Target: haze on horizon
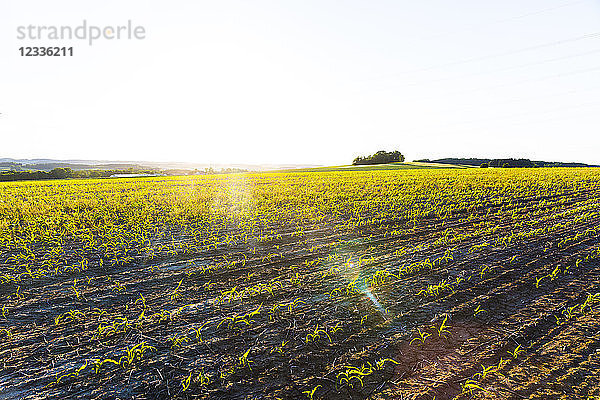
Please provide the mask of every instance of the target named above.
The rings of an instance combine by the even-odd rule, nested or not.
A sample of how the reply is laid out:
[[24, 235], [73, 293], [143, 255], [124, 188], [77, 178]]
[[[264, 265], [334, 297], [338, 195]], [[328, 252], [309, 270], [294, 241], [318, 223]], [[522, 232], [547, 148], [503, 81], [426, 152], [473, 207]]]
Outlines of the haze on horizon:
[[[175, 161], [229, 164], [348, 164], [355, 156], [381, 150], [399, 150], [409, 159], [451, 157], [521, 157], [539, 160], [600, 164], [600, 2], [592, 0], [509, 0], [501, 2], [423, 0], [418, 2], [314, 1], [291, 2], [261, 1], [140, 1], [25, 0], [3, 2], [0, 6], [0, 157], [27, 158]], [[102, 41], [90, 46], [81, 42], [29, 42], [17, 39], [18, 25], [78, 25], [84, 20], [97, 25], [120, 25], [130, 20], [145, 27], [146, 39], [137, 41]], [[20, 57], [18, 47], [35, 45], [74, 46], [74, 57]]]

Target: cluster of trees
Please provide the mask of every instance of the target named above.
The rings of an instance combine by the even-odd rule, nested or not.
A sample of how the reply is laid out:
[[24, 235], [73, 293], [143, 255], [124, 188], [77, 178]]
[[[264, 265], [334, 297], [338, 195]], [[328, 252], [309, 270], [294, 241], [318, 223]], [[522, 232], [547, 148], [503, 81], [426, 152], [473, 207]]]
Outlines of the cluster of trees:
[[354, 159], [352, 165], [364, 165], [381, 164], [397, 162], [403, 162], [405, 158], [399, 151], [387, 152], [382, 150], [377, 152], [374, 154], [363, 157], [359, 156]]

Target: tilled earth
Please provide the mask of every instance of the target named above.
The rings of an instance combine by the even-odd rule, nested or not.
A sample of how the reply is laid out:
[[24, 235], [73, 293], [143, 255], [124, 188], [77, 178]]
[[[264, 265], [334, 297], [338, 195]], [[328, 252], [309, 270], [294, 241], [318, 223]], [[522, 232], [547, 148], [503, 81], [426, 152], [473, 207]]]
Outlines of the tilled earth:
[[[42, 279], [25, 277], [20, 281], [1, 284], [4, 312], [0, 328], [0, 399], [108, 398], [315, 399], [440, 399], [461, 398], [527, 399], [575, 399], [600, 398], [600, 298], [592, 297], [600, 291], [599, 235], [600, 211], [600, 192], [572, 193], [567, 202], [552, 197], [523, 199], [510, 205], [482, 207], [468, 216], [459, 214], [443, 219], [430, 218], [408, 227], [404, 220], [350, 231], [338, 229], [333, 221], [307, 230], [302, 238], [285, 232], [267, 241], [238, 244], [221, 249], [133, 258], [123, 265], [109, 267], [92, 257], [87, 267]], [[344, 381], [343, 371], [363, 366], [363, 375]], [[147, 347], [143, 354], [135, 353], [127, 362], [127, 351], [142, 343]], [[375, 285], [372, 279], [377, 270], [388, 272]], [[441, 334], [435, 330], [445, 323], [449, 327]], [[555, 205], [560, 204], [562, 215], [555, 215]], [[430, 335], [420, 342], [419, 333]], [[439, 286], [427, 293], [428, 285]]]

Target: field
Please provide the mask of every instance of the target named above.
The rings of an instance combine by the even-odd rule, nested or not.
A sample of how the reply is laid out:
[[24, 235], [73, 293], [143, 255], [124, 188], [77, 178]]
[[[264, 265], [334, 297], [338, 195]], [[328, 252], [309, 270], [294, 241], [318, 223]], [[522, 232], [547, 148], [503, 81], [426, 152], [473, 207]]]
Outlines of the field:
[[600, 169], [404, 169], [385, 171], [314, 172], [5, 183], [0, 186], [0, 399], [165, 399], [493, 399], [600, 399]]
[[392, 163], [371, 165], [345, 165], [292, 169], [286, 169], [275, 172], [293, 173], [308, 172], [332, 172], [355, 171], [369, 171], [392, 170], [419, 169], [437, 169], [442, 168], [446, 169], [461, 168], [473, 168], [470, 166], [461, 166], [449, 164], [435, 163], [430, 162], [426, 163], [422, 162], [396, 162]]

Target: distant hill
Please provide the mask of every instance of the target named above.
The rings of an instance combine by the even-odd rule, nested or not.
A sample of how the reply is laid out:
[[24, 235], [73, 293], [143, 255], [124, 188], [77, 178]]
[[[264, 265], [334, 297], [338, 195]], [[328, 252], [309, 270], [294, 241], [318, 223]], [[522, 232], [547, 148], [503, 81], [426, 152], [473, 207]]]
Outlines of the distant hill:
[[591, 165], [583, 163], [563, 162], [533, 161], [526, 159], [516, 159], [512, 158], [504, 159], [476, 158], [441, 158], [443, 159], [429, 160], [430, 159], [414, 160], [417, 162], [442, 164], [457, 165], [479, 166], [484, 163], [491, 167], [502, 167], [507, 164], [511, 167], [600, 167], [599, 165]]
[[181, 162], [128, 161], [90, 160], [25, 159], [0, 158], [0, 171], [50, 171], [56, 168], [69, 168], [75, 171], [84, 170], [193, 170], [197, 169], [202, 170], [210, 168], [217, 169], [225, 169], [229, 168], [253, 171], [261, 171], [276, 170], [286, 168], [304, 168], [319, 167], [319, 165], [295, 164], [216, 164]]
[[394, 162], [396, 163], [391, 163], [368, 165], [346, 165], [332, 166], [307, 168], [287, 169], [283, 169], [269, 172], [284, 173], [324, 172], [351, 171], [370, 171], [393, 170], [418, 169], [441, 169], [439, 168], [447, 169], [468, 168], [467, 166], [463, 166], [429, 162], [428, 163], [412, 162]]

